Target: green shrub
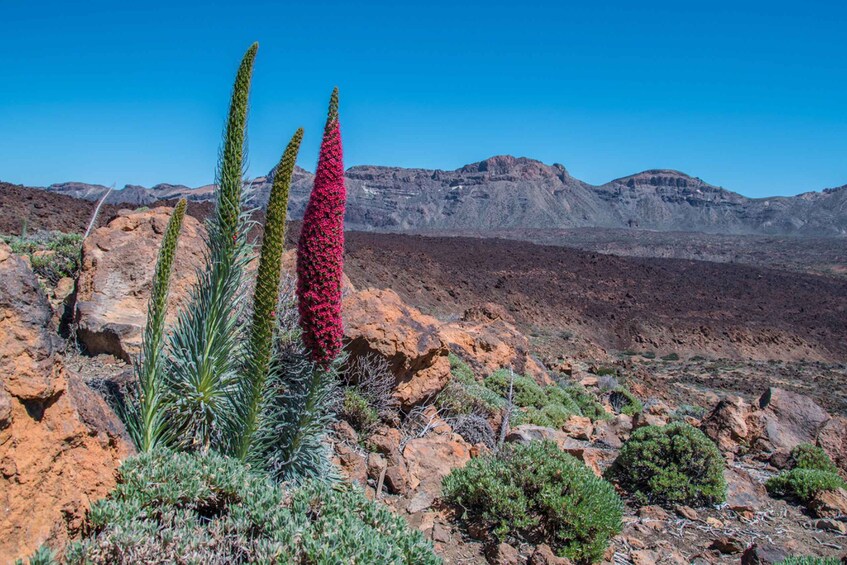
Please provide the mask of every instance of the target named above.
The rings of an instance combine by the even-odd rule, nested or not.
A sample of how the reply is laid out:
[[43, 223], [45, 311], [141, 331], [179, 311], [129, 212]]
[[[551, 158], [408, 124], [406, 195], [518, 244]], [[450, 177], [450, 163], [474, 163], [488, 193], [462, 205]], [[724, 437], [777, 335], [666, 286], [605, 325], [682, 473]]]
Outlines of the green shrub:
[[598, 376], [613, 376], [617, 375], [617, 368], [613, 366], [600, 366], [593, 370], [594, 374]]
[[671, 415], [671, 419], [675, 421], [683, 421], [687, 417], [698, 419], [702, 419], [705, 414], [706, 409], [700, 406], [684, 404], [678, 407]]
[[541, 386], [530, 377], [518, 374], [512, 375], [509, 370], [500, 369], [485, 379], [485, 386], [494, 391], [503, 398], [508, 398], [510, 383], [512, 387], [512, 400], [515, 405], [522, 408], [533, 407], [541, 409], [551, 404], [558, 404], [575, 414], [581, 415], [580, 408], [563, 388], [554, 385], [550, 386]]
[[796, 557], [790, 557], [778, 563], [778, 565], [841, 565], [842, 561], [841, 559], [833, 557], [794, 556]]
[[366, 399], [355, 388], [349, 387], [344, 390], [342, 403], [338, 416], [347, 421], [352, 427], [358, 431], [366, 432], [372, 430], [380, 421], [379, 415], [376, 409], [372, 407]]
[[[29, 557], [27, 561], [28, 565], [56, 565], [57, 561], [54, 552], [46, 546], [42, 545], [31, 555]], [[24, 565], [24, 559], [17, 559], [14, 565]]]
[[512, 425], [530, 424], [553, 428], [560, 428], [572, 415], [582, 415], [580, 407], [571, 397], [568, 392], [559, 386], [541, 386], [530, 377], [517, 374], [512, 375], [508, 370], [502, 369], [496, 371], [485, 380], [485, 386], [494, 391], [504, 399], [509, 395], [510, 382], [512, 386], [513, 404], [519, 408], [513, 412], [511, 421]]
[[724, 460], [714, 443], [699, 430], [685, 423], [677, 422], [662, 427], [650, 426], [637, 429], [623, 446], [618, 457], [606, 473], [607, 478], [617, 481], [622, 488], [633, 495], [639, 502], [670, 506], [678, 504], [697, 506], [723, 502], [726, 496], [726, 483], [723, 476]]
[[633, 416], [643, 411], [643, 405], [641, 401], [625, 387], [619, 387], [610, 393], [610, 403], [615, 410], [622, 414]]
[[84, 539], [70, 546], [66, 555], [68, 564], [263, 563], [351, 563], [435, 564], [440, 562], [420, 532], [411, 530], [402, 519], [376, 503], [366, 500], [361, 491], [308, 480], [289, 491], [251, 472], [239, 461], [210, 452], [206, 455], [155, 450], [127, 460], [120, 469], [118, 486], [107, 498], [93, 504], [89, 517], [90, 531]]
[[496, 392], [491, 390], [477, 381], [470, 367], [456, 355], [450, 353], [451, 373], [451, 379], [435, 399], [435, 405], [446, 415], [455, 417], [474, 414], [486, 417], [492, 417], [501, 411], [506, 405], [505, 400]]
[[666, 361], [678, 361], [680, 360], [680, 356], [676, 353], [671, 353], [661, 357], [661, 360]]
[[766, 487], [769, 493], [773, 496], [795, 499], [805, 504], [811, 501], [818, 492], [843, 488], [847, 488], [847, 484], [838, 473], [838, 469], [825, 452], [821, 448], [807, 443], [793, 447], [789, 463], [791, 469], [767, 480]]
[[464, 468], [453, 470], [443, 481], [445, 498], [465, 509], [465, 518], [491, 531], [498, 540], [507, 539], [549, 544], [557, 553], [580, 563], [590, 563], [600, 560], [611, 538], [621, 530], [622, 504], [612, 485], [597, 477], [577, 459], [559, 450], [553, 442], [542, 441], [523, 445], [509, 445], [498, 455], [490, 455], [471, 460]]
[[808, 443], [804, 443], [796, 446], [791, 452], [790, 467], [793, 468], [810, 469], [834, 473], [838, 474], [839, 470], [822, 448]]
[[536, 408], [532, 406], [518, 410], [513, 413], [512, 420], [513, 425], [529, 424], [539, 426], [557, 429], [561, 428], [575, 412], [569, 410], [558, 404], [550, 404], [541, 409]]
[[798, 467], [780, 474], [767, 480], [766, 487], [769, 493], [773, 496], [792, 498], [806, 504], [811, 501], [818, 492], [829, 490], [836, 490], [840, 488], [847, 488], [847, 483], [836, 473], [814, 469], [807, 469]]
[[64, 277], [74, 277], [80, 266], [82, 239], [81, 234], [69, 234], [57, 231], [46, 232], [42, 231], [31, 235], [13, 236], [3, 236], [3, 241], [9, 245], [13, 253], [20, 255], [26, 255], [29, 259], [34, 272], [54, 286]]
[[562, 385], [568, 395], [575, 403], [579, 408], [582, 415], [587, 417], [594, 421], [611, 419], [611, 416], [603, 407], [592, 394], [587, 391], [582, 385], [574, 383], [575, 384]]
[[547, 405], [549, 401], [542, 386], [538, 384], [530, 377], [511, 372], [507, 369], [498, 369], [484, 380], [485, 386], [494, 391], [503, 398], [508, 398], [511, 383], [512, 393], [512, 400], [515, 405], [521, 407], [534, 407], [540, 409]]

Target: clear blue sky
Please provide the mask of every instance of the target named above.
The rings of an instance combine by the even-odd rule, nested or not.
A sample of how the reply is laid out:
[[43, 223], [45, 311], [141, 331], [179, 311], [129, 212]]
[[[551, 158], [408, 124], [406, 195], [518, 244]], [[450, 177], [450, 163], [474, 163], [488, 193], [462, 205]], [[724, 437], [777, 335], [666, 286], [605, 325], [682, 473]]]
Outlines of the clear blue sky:
[[258, 176], [270, 170], [296, 126], [307, 128], [300, 166], [314, 168], [325, 106], [332, 86], [340, 86], [346, 165], [373, 164], [450, 169], [500, 153], [563, 163], [575, 177], [597, 184], [648, 168], [675, 168], [752, 197], [794, 193], [847, 184], [847, 2], [648, 1], [452, 2], [331, 2], [302, 0], [298, 2], [86, 2], [0, 0], [0, 179], [34, 186], [69, 180], [118, 185], [169, 182], [195, 186], [211, 182], [232, 79], [240, 57], [253, 40], [261, 43], [254, 75], [250, 129], [250, 175]]

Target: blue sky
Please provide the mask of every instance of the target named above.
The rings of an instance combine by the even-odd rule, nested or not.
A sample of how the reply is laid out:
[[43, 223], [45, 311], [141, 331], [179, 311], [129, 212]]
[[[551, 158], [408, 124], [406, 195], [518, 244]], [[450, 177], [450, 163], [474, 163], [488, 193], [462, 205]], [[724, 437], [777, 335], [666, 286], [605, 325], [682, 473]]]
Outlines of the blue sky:
[[253, 40], [261, 43], [253, 83], [250, 129], [250, 176], [263, 175], [274, 165], [295, 127], [307, 128], [299, 165], [313, 170], [327, 97], [335, 84], [340, 87], [346, 165], [371, 164], [450, 169], [500, 153], [563, 163], [574, 176], [596, 184], [649, 168], [674, 168], [749, 196], [789, 194], [847, 184], [847, 1], [573, 2], [253, 2], [77, 2], [0, 0], [0, 179], [34, 186], [69, 180], [118, 185], [169, 182], [195, 186], [211, 182], [232, 78], [242, 53]]

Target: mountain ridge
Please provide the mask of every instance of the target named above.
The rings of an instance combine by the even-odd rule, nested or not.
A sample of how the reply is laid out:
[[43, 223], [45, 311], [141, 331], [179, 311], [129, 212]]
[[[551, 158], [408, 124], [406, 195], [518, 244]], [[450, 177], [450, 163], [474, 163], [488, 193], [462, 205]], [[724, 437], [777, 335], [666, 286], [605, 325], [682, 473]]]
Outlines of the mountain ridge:
[[[674, 169], [649, 169], [595, 186], [572, 176], [562, 163], [547, 164], [530, 158], [498, 155], [451, 170], [362, 165], [347, 168], [348, 201], [347, 224], [350, 229], [383, 231], [498, 230], [517, 228], [637, 228], [664, 231], [696, 231], [710, 233], [835, 236], [847, 236], [847, 185], [788, 196], [750, 198]], [[111, 193], [108, 202], [142, 205], [183, 197], [197, 201], [212, 200], [214, 184], [193, 188], [184, 185], [161, 183], [149, 188], [131, 185]], [[291, 189], [290, 214], [294, 219], [301, 217], [315, 176], [308, 170], [296, 166]], [[45, 190], [91, 200], [100, 199], [108, 187], [69, 181], [50, 185]], [[273, 169], [266, 175], [252, 179], [252, 205], [265, 205], [274, 173]]]

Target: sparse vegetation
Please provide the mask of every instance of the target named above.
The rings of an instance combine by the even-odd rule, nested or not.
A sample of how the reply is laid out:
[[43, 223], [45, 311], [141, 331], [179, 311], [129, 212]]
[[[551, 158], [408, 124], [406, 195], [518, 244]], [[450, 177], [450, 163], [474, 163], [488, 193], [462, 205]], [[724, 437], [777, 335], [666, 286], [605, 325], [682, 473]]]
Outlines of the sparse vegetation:
[[28, 257], [34, 272], [51, 286], [55, 286], [61, 278], [74, 277], [80, 267], [82, 239], [81, 234], [70, 234], [57, 231], [42, 231], [30, 235], [24, 234], [20, 236], [2, 236], [3, 241], [10, 246], [13, 253]]
[[93, 504], [90, 514], [90, 531], [84, 540], [70, 545], [66, 559], [68, 564], [82, 565], [201, 563], [361, 563], [436, 564], [440, 562], [420, 533], [409, 528], [404, 520], [378, 504], [368, 501], [360, 491], [351, 487], [331, 487], [322, 482], [308, 481], [289, 490], [251, 472], [237, 460], [213, 453], [195, 454], [157, 450], [128, 459], [121, 467], [118, 486], [107, 498]]
[[621, 528], [622, 504], [611, 485], [593, 474], [587, 467], [575, 458], [561, 451], [551, 442], [534, 442], [524, 445], [509, 445], [498, 455], [490, 455], [471, 460], [465, 468], [453, 470], [443, 481], [445, 498], [464, 509], [466, 519], [490, 530], [495, 539], [547, 543], [559, 554], [580, 563], [592, 563], [600, 560], [610, 540]]
[[571, 415], [582, 415], [579, 405], [571, 398], [565, 390], [558, 386], [542, 386], [535, 382], [531, 377], [515, 374], [513, 380], [510, 371], [502, 369], [497, 371], [485, 379], [485, 385], [503, 398], [507, 397], [511, 382], [513, 387], [513, 402], [520, 410], [514, 412], [512, 416], [514, 424], [528, 423], [548, 427], [559, 428]]
[[616, 460], [606, 473], [607, 478], [615, 481], [641, 504], [646, 504], [703, 506], [724, 501], [726, 496], [726, 483], [723, 476], [724, 460], [716, 445], [698, 429], [684, 423], [677, 422], [662, 426], [649, 426], [637, 429], [623, 446]]
[[340, 418], [348, 422], [355, 430], [366, 434], [372, 430], [379, 422], [379, 414], [373, 406], [362, 395], [356, 388], [350, 387], [344, 390], [342, 404], [338, 414]]
[[791, 450], [790, 467], [792, 468], [813, 469], [838, 474], [838, 468], [822, 448], [808, 443], [804, 443], [796, 446]]
[[684, 421], [686, 417], [693, 418], [699, 420], [703, 418], [707, 410], [701, 406], [684, 404], [676, 408], [671, 415], [671, 419], [675, 421]]
[[797, 557], [790, 557], [780, 562], [778, 565], [842, 565], [842, 560], [838, 558], [832, 557], [795, 556]]
[[643, 405], [641, 401], [625, 387], [619, 386], [610, 392], [609, 402], [615, 411], [622, 414], [633, 416], [643, 411]]
[[456, 355], [450, 353], [451, 373], [451, 379], [435, 400], [435, 406], [447, 416], [452, 417], [475, 414], [488, 418], [493, 417], [505, 408], [505, 400], [496, 392], [488, 388], [484, 384], [477, 382], [470, 367]]
[[791, 468], [769, 479], [766, 483], [766, 487], [770, 495], [794, 499], [804, 504], [809, 503], [820, 491], [835, 490], [842, 488], [847, 489], [847, 484], [838, 473], [838, 469], [822, 449], [810, 444], [800, 444], [792, 450], [790, 462]]

